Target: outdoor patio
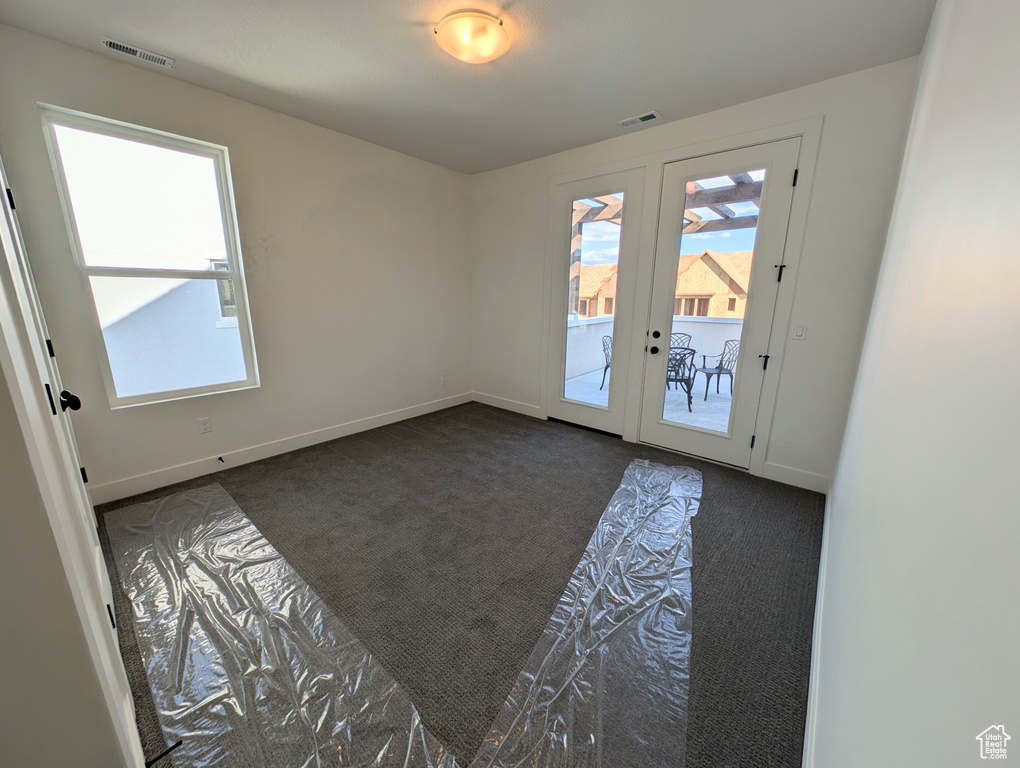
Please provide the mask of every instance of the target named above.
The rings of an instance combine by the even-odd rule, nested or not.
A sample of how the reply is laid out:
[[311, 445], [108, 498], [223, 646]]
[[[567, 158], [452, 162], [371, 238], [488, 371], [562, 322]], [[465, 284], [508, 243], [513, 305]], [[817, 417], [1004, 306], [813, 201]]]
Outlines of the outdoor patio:
[[[671, 385], [665, 395], [664, 419], [670, 422], [723, 432], [727, 431], [731, 401], [728, 378], [721, 382], [719, 394], [716, 394], [714, 377], [705, 401], [705, 379], [703, 374], [697, 374], [692, 405], [693, 412], [688, 412], [686, 392]], [[608, 372], [605, 385], [600, 391], [599, 386], [602, 380], [602, 369], [567, 379], [564, 394], [567, 399], [607, 407], [612, 369]]]

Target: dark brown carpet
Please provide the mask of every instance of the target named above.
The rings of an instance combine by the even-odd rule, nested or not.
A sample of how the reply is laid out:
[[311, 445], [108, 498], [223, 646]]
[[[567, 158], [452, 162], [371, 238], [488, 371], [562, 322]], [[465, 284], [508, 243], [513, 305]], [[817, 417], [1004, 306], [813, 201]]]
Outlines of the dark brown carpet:
[[[693, 524], [693, 634], [686, 766], [791, 766], [800, 764], [807, 693], [811, 634], [822, 524], [823, 496], [692, 459], [562, 424], [541, 421], [473, 403], [235, 468], [101, 507], [99, 511], [217, 481], [316, 592], [411, 695], [427, 727], [466, 764], [472, 758], [533, 647], [629, 462], [636, 457], [696, 467], [704, 474], [703, 504]], [[131, 632], [123, 632], [122, 646], [134, 687], [147, 686]], [[143, 688], [139, 720], [142, 731], [153, 728], [152, 705]], [[118, 594], [118, 615], [128, 620], [123, 594]], [[161, 740], [153, 733], [142, 735], [146, 745]]]

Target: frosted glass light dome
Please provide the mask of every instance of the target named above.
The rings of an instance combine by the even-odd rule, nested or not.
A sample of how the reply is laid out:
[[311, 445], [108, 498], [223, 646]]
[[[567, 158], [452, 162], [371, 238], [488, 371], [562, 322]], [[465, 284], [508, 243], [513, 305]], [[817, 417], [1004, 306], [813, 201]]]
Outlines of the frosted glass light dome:
[[461, 11], [446, 16], [439, 22], [434, 30], [437, 42], [442, 49], [452, 56], [466, 63], [477, 64], [489, 62], [503, 55], [509, 48], [509, 37], [500, 20], [490, 15], [474, 11]]

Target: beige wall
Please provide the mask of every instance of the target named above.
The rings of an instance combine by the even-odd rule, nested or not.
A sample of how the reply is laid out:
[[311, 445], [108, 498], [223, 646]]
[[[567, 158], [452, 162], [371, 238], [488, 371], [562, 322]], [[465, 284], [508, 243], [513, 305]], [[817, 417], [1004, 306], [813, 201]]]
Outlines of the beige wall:
[[781, 375], [776, 409], [766, 456], [766, 470], [787, 481], [827, 488], [836, 463], [898, 173], [917, 75], [918, 59], [909, 59], [518, 165], [472, 177], [472, 388], [495, 402], [515, 403], [526, 412], [542, 413], [543, 290], [550, 211], [550, 183], [561, 175], [585, 172], [597, 174], [602, 167], [653, 153], [821, 115], [825, 116], [791, 322], [808, 328], [807, 339], [788, 342], [781, 366], [769, 369]]
[[[817, 717], [806, 755], [813, 768], [926, 766], [930, 768], [989, 765], [979, 757], [976, 736], [990, 726], [1003, 724], [1012, 738], [1006, 765], [1020, 757], [1020, 667], [1016, 666], [1020, 625], [1020, 557], [1020, 508], [1016, 484], [1020, 414], [1020, 308], [1015, 291], [1020, 282], [1020, 101], [1014, 98], [1020, 62], [1020, 5], [1013, 0], [940, 1], [927, 41], [922, 81], [830, 508], [813, 679]], [[981, 203], [969, 207], [965, 219], [946, 215], [946, 201], [981, 188]], [[986, 299], [979, 307], [958, 307], [959, 296], [980, 295]]]
[[[224, 454], [228, 463], [295, 448], [295, 442], [272, 443], [358, 420], [429, 404], [469, 392], [470, 265], [468, 257], [467, 176], [136, 67], [0, 25], [0, 139], [0, 147], [17, 199], [20, 219], [49, 325], [65, 377], [86, 405], [74, 418], [94, 494], [99, 500], [223, 467], [215, 458]], [[73, 263], [36, 106], [38, 100], [225, 145], [229, 148], [262, 388], [111, 412], [97, 364], [98, 340], [86, 320], [91, 304]], [[211, 416], [214, 432], [199, 436], [197, 418]], [[302, 439], [310, 443], [335, 434], [329, 431]], [[106, 484], [141, 475], [136, 481], [104, 488]]]
[[74, 765], [86, 768], [114, 768], [122, 763], [122, 756], [77, 613], [47, 514], [39, 491], [5, 377], [0, 375], [0, 532], [0, 583], [3, 587], [0, 605], [0, 657], [3, 661], [0, 703], [0, 764], [13, 767]]

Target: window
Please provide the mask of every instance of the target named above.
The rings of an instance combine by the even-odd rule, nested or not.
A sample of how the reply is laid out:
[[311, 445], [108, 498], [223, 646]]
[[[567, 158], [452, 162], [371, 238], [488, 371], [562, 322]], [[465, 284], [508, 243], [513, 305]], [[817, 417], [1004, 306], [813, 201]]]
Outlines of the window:
[[72, 248], [91, 295], [104, 353], [101, 363], [111, 405], [119, 407], [259, 386], [226, 148], [219, 146], [55, 108], [44, 108], [43, 121], [59, 189], [63, 199]]
[[613, 315], [614, 299], [610, 297], [604, 298], [604, 315]]
[[710, 301], [710, 297], [676, 297], [674, 304], [674, 315], [689, 316], [708, 316]]
[[588, 312], [588, 301], [584, 299], [579, 299], [579, 316], [587, 316]]
[[728, 308], [727, 306], [728, 311], [733, 312], [736, 310], [736, 298], [731, 296], [728, 300]]

